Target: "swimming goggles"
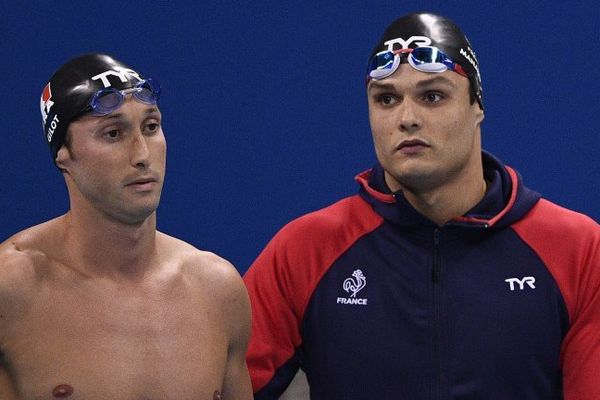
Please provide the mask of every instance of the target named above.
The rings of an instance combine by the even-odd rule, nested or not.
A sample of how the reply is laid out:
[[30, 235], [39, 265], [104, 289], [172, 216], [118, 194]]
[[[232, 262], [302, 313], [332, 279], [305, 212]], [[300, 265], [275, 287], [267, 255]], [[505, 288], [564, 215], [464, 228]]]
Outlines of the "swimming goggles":
[[108, 88], [102, 89], [95, 93], [91, 99], [88, 106], [84, 109], [82, 113], [91, 112], [91, 114], [98, 116], [104, 116], [118, 109], [124, 101], [127, 95], [131, 94], [135, 99], [143, 103], [152, 105], [156, 104], [161, 92], [161, 86], [156, 80], [149, 78], [137, 83], [134, 87], [122, 90], [114, 88]]
[[371, 79], [377, 80], [386, 78], [394, 73], [400, 64], [402, 56], [406, 55], [409, 64], [418, 71], [439, 73], [448, 70], [452, 70], [466, 77], [467, 75], [463, 68], [458, 64], [454, 62], [443, 52], [439, 48], [431, 46], [420, 47], [379, 52], [372, 57], [368, 65], [367, 76], [367, 81]]

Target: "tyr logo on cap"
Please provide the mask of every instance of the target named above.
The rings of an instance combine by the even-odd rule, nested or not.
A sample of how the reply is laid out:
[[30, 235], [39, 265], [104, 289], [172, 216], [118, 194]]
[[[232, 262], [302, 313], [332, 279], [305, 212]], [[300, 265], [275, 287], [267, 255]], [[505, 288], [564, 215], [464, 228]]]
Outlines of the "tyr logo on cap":
[[48, 114], [50, 110], [54, 103], [51, 99], [52, 97], [51, 89], [51, 85], [52, 84], [48, 83], [43, 90], [40, 100], [40, 108], [43, 120], [43, 124], [45, 125]]
[[110, 81], [108, 80], [108, 76], [115, 76], [119, 78], [121, 82], [126, 83], [128, 80], [126, 76], [127, 75], [131, 76], [140, 81], [142, 80], [137, 72], [131, 69], [116, 66], [114, 69], [108, 70], [102, 73], [96, 75], [91, 78], [92, 80], [96, 80], [100, 79], [105, 88], [111, 87]]
[[407, 40], [400, 38], [396, 38], [383, 43], [388, 46], [388, 51], [392, 51], [397, 50], [394, 48], [396, 44], [399, 44], [401, 49], [408, 49], [410, 45], [414, 42], [417, 47], [428, 46], [432, 43], [431, 39], [425, 36], [412, 36]]

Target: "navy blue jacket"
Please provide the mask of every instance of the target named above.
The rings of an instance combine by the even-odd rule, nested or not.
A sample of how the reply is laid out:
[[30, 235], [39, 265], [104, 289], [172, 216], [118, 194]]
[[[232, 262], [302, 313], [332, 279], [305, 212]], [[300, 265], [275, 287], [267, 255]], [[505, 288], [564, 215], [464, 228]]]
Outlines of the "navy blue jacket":
[[300, 366], [307, 374], [312, 400], [422, 399], [501, 400], [600, 399], [600, 279], [600, 227], [591, 219], [553, 204], [523, 186], [519, 174], [484, 152], [484, 173], [489, 187], [483, 200], [463, 216], [438, 227], [415, 210], [400, 193], [390, 194], [384, 182], [382, 169], [378, 166], [358, 176], [360, 193], [289, 223], [274, 237], [244, 277], [252, 300], [253, 330], [248, 359], [256, 399], [276, 399], [284, 391]]

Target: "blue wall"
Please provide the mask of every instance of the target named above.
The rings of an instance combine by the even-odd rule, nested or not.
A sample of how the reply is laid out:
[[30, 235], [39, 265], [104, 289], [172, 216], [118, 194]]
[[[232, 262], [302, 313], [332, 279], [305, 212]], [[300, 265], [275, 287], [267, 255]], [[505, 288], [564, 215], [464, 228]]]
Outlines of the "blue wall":
[[367, 56], [385, 26], [399, 15], [416, 10], [429, 10], [450, 16], [465, 30], [477, 52], [482, 70], [486, 116], [483, 128], [484, 147], [521, 172], [529, 186], [543, 193], [547, 198], [600, 220], [600, 131], [600, 28], [597, 3], [591, 0], [576, 2], [522, 2], [448, 1], [341, 1], [335, 2], [247, 1], [179, 2], [175, 1], [121, 2], [20, 2], [2, 6], [2, 71], [0, 171], [0, 241], [22, 229], [66, 212], [68, 205], [63, 179], [53, 166], [43, 140], [39, 107], [39, 93], [55, 69], [69, 58], [88, 51], [108, 52], [163, 84], [164, 94], [161, 104], [168, 143], [168, 173], [159, 214], [159, 228], [204, 249], [214, 251], [230, 260], [243, 272], [274, 233], [289, 220], [356, 191], [353, 175], [371, 166], [375, 159], [369, 131], [364, 86], [364, 69]]

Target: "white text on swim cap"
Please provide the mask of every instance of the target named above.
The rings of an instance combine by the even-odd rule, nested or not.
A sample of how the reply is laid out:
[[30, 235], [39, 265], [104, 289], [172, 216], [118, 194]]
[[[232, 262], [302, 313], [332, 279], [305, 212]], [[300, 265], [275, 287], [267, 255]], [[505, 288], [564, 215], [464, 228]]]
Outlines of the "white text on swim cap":
[[392, 51], [395, 50], [395, 44], [399, 44], [401, 47], [401, 49], [408, 49], [411, 43], [416, 43], [417, 47], [424, 46], [429, 46], [432, 42], [430, 38], [423, 36], [412, 36], [407, 40], [400, 38], [396, 38], [383, 43], [388, 46], [388, 51]]
[[59, 121], [58, 115], [55, 114], [50, 124], [47, 135], [47, 141], [50, 143], [52, 139], [54, 132], [58, 125]]
[[467, 46], [467, 51], [464, 50], [464, 48], [461, 48], [459, 52], [462, 55], [470, 62], [476, 71], [476, 72], [478, 76], [479, 80], [481, 80], [481, 78], [475, 54], [471, 48]]
[[140, 81], [142, 80], [137, 72], [133, 70], [125, 68], [119, 67], [115, 67], [115, 70], [108, 70], [104, 72], [94, 76], [90, 79], [95, 80], [101, 79], [104, 86], [106, 88], [111, 86], [109, 79], [108, 81], [108, 76], [112, 75], [118, 77], [122, 83], [127, 82], [126, 74], [133, 77]]

